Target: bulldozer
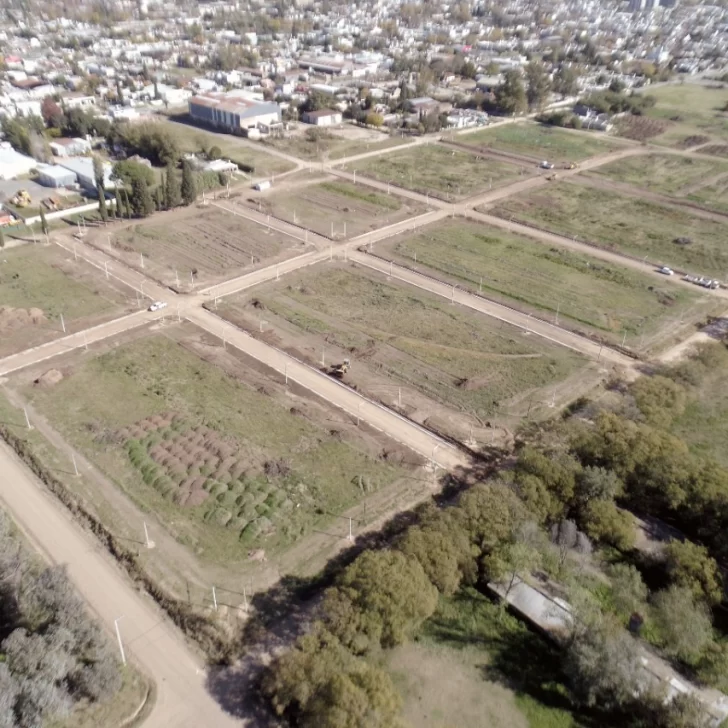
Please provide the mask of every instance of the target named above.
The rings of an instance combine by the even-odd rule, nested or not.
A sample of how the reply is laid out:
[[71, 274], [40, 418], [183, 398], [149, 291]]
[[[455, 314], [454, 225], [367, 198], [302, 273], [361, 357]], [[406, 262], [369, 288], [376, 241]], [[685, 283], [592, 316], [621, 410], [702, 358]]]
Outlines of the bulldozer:
[[579, 166], [576, 163], [572, 162], [568, 163], [565, 166], [566, 169], [571, 170], [575, 169]]
[[329, 374], [334, 377], [341, 378], [347, 373], [349, 369], [351, 364], [349, 358], [340, 363], [334, 364], [330, 367]]
[[11, 198], [10, 202], [14, 205], [21, 208], [25, 207], [31, 204], [31, 199], [30, 195], [26, 189], [21, 189]]

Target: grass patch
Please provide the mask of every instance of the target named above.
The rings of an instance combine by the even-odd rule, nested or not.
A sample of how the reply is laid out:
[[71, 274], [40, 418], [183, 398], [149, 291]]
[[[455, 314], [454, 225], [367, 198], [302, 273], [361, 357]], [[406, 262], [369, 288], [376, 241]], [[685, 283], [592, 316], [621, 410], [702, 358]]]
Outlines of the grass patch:
[[[532, 728], [578, 728], [592, 725], [589, 718], [574, 713], [564, 685], [560, 667], [561, 655], [556, 647], [530, 630], [520, 621], [473, 589], [465, 589], [451, 598], [441, 598], [438, 610], [424, 626], [417, 642], [432, 655], [441, 654], [444, 668], [450, 660], [467, 665], [477, 664], [479, 670], [484, 698], [484, 714], [480, 722], [466, 724], [475, 728], [500, 725], [526, 725]], [[502, 694], [496, 691], [501, 703], [495, 705], [498, 722], [487, 722], [495, 685], [514, 695], [513, 703], [509, 705], [510, 717], [504, 714]], [[461, 697], [456, 690], [444, 697], [443, 712], [459, 709]], [[446, 722], [427, 724], [434, 726], [453, 725]], [[441, 677], [447, 681], [449, 673], [444, 670]]]
[[625, 333], [630, 338], [638, 334], [655, 332], [668, 320], [684, 313], [699, 300], [699, 293], [673, 286], [658, 286], [650, 276], [563, 248], [552, 247], [503, 231], [466, 221], [445, 221], [422, 229], [415, 235], [401, 238], [391, 246], [395, 256], [406, 261], [409, 266], [426, 267], [445, 277], [465, 283], [470, 290], [482, 290], [485, 295], [508, 304], [514, 301], [537, 313], [548, 312], [550, 320], [558, 312], [561, 319], [569, 319], [580, 327], [608, 335], [616, 342], [621, 342]]
[[333, 131], [317, 129], [319, 137], [312, 139], [303, 134], [285, 138], [268, 138], [262, 142], [263, 147], [267, 146], [299, 158], [312, 161], [325, 161], [329, 159], [337, 159], [373, 151], [387, 149], [407, 143], [411, 140], [400, 136], [390, 136], [383, 134], [379, 134], [372, 139], [356, 139], [348, 138]]
[[706, 184], [720, 175], [728, 174], [728, 164], [694, 157], [658, 154], [643, 155], [628, 157], [601, 167], [589, 173], [663, 194], [681, 197], [719, 209], [728, 207], [720, 198], [725, 196], [723, 186], [716, 183], [712, 187]]
[[341, 195], [351, 199], [383, 207], [391, 210], [395, 210], [399, 208], [400, 204], [397, 198], [376, 192], [370, 189], [359, 186], [346, 182], [341, 181], [336, 183], [330, 182], [325, 182], [320, 185], [321, 188], [331, 193]]
[[[553, 232], [594, 242], [606, 248], [644, 258], [656, 266], [666, 264], [692, 273], [725, 279], [728, 268], [728, 249], [725, 245], [726, 225], [718, 221], [697, 217], [686, 210], [669, 207], [607, 191], [565, 182], [552, 183], [545, 194], [543, 190], [536, 190], [501, 201], [490, 212], [508, 219], [512, 218]], [[675, 242], [679, 238], [686, 238], [690, 241], [687, 245]]]
[[348, 443], [331, 437], [328, 431], [240, 381], [201, 361], [197, 356], [162, 335], [141, 339], [85, 362], [52, 389], [27, 388], [25, 394], [55, 425], [64, 436], [91, 458], [144, 509], [156, 512], [163, 523], [176, 522], [177, 538], [217, 563], [242, 559], [241, 547], [263, 546], [270, 551], [280, 551], [364, 497], [365, 493], [388, 485], [404, 473], [403, 468], [376, 460]]
[[680, 83], [645, 89], [644, 93], [657, 98], [656, 106], [644, 111], [647, 116], [667, 122], [668, 126], [664, 133], [650, 140], [653, 143], [669, 146], [678, 146], [686, 137], [693, 136], [706, 135], [715, 140], [728, 140], [728, 115], [722, 110], [728, 100], [728, 90], [718, 85], [714, 87], [696, 84]]
[[479, 157], [468, 152], [456, 151], [434, 144], [428, 144], [384, 156], [360, 160], [344, 166], [347, 171], [360, 173], [384, 183], [388, 183], [445, 200], [463, 199], [488, 189], [492, 186], [498, 187], [509, 183], [519, 178], [521, 171], [519, 167], [507, 163]]
[[460, 135], [457, 139], [460, 143], [477, 147], [486, 147], [531, 157], [536, 161], [547, 160], [555, 163], [576, 162], [617, 149], [617, 144], [595, 134], [591, 136], [583, 133], [577, 133], [556, 127], [531, 123], [499, 125], [493, 128]]
[[310, 324], [306, 334], [325, 336], [326, 343], [350, 351], [354, 361], [361, 360], [396, 382], [409, 384], [430, 398], [486, 418], [498, 411], [502, 403], [525, 392], [563, 379], [583, 365], [585, 360], [573, 352], [535, 337], [526, 338], [516, 329], [412, 288], [388, 283], [374, 275], [342, 268], [320, 268], [298, 273], [285, 290], [280, 287], [258, 297], [269, 311], [296, 325], [302, 312]]

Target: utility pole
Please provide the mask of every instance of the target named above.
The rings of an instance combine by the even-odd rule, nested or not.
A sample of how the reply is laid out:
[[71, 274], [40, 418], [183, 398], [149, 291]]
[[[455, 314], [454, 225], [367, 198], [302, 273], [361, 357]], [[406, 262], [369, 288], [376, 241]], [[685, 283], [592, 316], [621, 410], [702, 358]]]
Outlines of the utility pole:
[[560, 305], [560, 301], [557, 305], [557, 309], [555, 317], [555, 325], [558, 326], [559, 324], [559, 319]]
[[108, 262], [104, 260], [104, 264], [105, 272], [107, 280], [109, 279], [108, 266]]
[[81, 476], [78, 470], [77, 464], [74, 453], [71, 453], [73, 468], [74, 466], [74, 473], [76, 477], [77, 477]]
[[123, 665], [126, 665], [126, 659], [121, 637], [119, 627], [119, 622], [123, 617], [123, 616], [115, 619], [114, 622], [117, 639]]
[[284, 370], [285, 384], [288, 385], [288, 362], [285, 362], [284, 366]]
[[140, 253], [140, 260], [141, 268], [144, 269], [144, 258], [143, 253]]
[[60, 317], [62, 329], [63, 333], [66, 333], [66, 329], [63, 315], [64, 314], [60, 313]]
[[27, 408], [23, 408], [24, 413], [26, 422], [26, 425], [28, 430], [32, 430], [33, 428], [30, 422], [27, 410]]
[[216, 595], [216, 589], [214, 585], [212, 587], [212, 592], [214, 607], [215, 611], [217, 611], [218, 607]]
[[349, 529], [348, 540], [353, 543], [354, 539], [353, 537], [352, 522], [352, 518], [348, 516], [349, 525]]

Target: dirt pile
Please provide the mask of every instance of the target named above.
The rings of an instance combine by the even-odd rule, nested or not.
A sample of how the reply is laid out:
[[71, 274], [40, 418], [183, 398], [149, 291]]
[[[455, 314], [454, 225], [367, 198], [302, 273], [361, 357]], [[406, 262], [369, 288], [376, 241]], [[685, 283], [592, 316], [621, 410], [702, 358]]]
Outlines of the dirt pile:
[[62, 372], [56, 369], [51, 369], [47, 371], [34, 381], [34, 384], [38, 386], [48, 388], [57, 384], [62, 380], [64, 376]]
[[20, 308], [15, 308], [8, 306], [2, 306], [0, 309], [0, 332], [9, 332], [32, 325], [37, 325], [47, 322], [44, 312], [38, 308], [32, 308], [28, 309]]

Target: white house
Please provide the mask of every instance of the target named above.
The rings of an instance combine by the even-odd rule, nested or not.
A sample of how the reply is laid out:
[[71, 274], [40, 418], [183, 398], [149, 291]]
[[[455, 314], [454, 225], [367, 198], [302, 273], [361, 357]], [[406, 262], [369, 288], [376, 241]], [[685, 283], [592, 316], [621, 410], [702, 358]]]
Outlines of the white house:
[[37, 167], [38, 163], [32, 158], [17, 152], [7, 143], [2, 143], [0, 146], [0, 179], [5, 180], [10, 180], [22, 175], [28, 174], [31, 170]]
[[281, 108], [273, 102], [258, 102], [233, 93], [208, 93], [195, 96], [189, 100], [189, 113], [193, 119], [210, 125], [232, 131], [256, 128], [260, 126], [270, 126], [281, 122]]
[[341, 112], [328, 109], [323, 109], [316, 111], [304, 112], [302, 118], [302, 122], [318, 126], [334, 126], [342, 123], [342, 114]]

